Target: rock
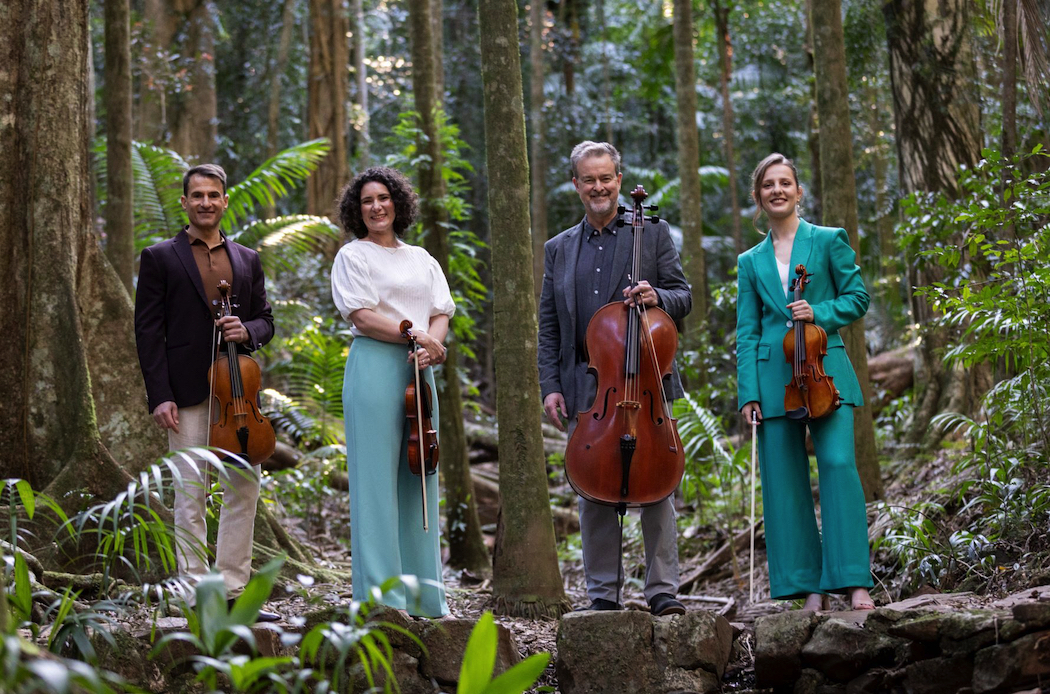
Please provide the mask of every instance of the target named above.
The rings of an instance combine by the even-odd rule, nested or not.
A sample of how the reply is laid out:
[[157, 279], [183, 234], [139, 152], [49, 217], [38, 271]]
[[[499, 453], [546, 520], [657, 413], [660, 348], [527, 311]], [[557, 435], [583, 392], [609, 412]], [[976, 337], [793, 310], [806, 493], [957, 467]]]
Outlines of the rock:
[[826, 680], [823, 674], [816, 670], [810, 669], [803, 669], [792, 690], [792, 694], [816, 694], [821, 686], [825, 684]]
[[941, 637], [941, 623], [948, 616], [944, 612], [925, 612], [913, 618], [905, 618], [898, 621], [887, 629], [887, 633], [892, 636], [927, 643], [937, 643]]
[[[416, 622], [411, 629], [426, 646], [426, 651], [420, 660], [420, 670], [424, 677], [432, 678], [445, 685], [457, 684], [467, 643], [476, 622], [472, 620], [460, 619]], [[520, 661], [519, 651], [512, 633], [504, 626], [497, 624], [497, 649], [493, 677], [497, 676]]]
[[970, 686], [973, 673], [972, 659], [965, 656], [933, 658], [912, 663], [905, 668], [905, 691], [909, 694], [941, 694], [945, 692], [956, 692]]
[[[419, 661], [415, 658], [403, 651], [395, 650], [390, 663], [396, 683], [396, 690], [403, 694], [431, 694], [440, 691], [430, 679], [420, 675]], [[354, 664], [347, 669], [347, 676], [353, 684], [350, 691], [383, 691], [387, 678], [386, 670], [380, 665], [373, 666], [371, 672], [374, 682], [375, 689], [370, 689], [373, 685], [369, 683], [367, 675], [360, 661], [354, 660]], [[390, 691], [396, 691], [392, 686]]]
[[1009, 619], [1009, 613], [1001, 610], [964, 610], [948, 615], [940, 624], [941, 639], [940, 644], [942, 651], [947, 654], [960, 654], [973, 653], [986, 646], [1000, 642], [999, 630], [1001, 625]]
[[1012, 606], [1012, 614], [1014, 619], [1025, 624], [1025, 626], [1034, 629], [1044, 629], [1050, 626], [1050, 602], [1029, 602], [1017, 604]]
[[864, 673], [850, 681], [846, 686], [846, 694], [882, 694], [893, 691], [900, 691], [898, 684], [902, 678], [901, 671], [876, 668]]
[[813, 612], [790, 611], [764, 617], [757, 620], [755, 626], [756, 651], [755, 656], [756, 683], [760, 687], [774, 687], [793, 684], [799, 677], [802, 669], [800, 653], [813, 632], [814, 628], [821, 618]]
[[604, 692], [657, 694], [674, 692], [711, 693], [720, 691], [720, 682], [732, 651], [732, 628], [723, 617], [703, 611], [691, 611], [681, 616], [654, 617], [645, 612], [644, 611], [576, 612], [562, 616], [557, 635], [558, 653], [556, 669], [561, 694], [576, 694]]
[[902, 641], [836, 618], [832, 618], [817, 627], [808, 643], [801, 650], [802, 664], [818, 669], [830, 678], [839, 682], [848, 682], [870, 668], [891, 666], [895, 663], [898, 646], [905, 645]]
[[1007, 644], [990, 646], [977, 652], [974, 662], [972, 684], [975, 694], [981, 694], [988, 692], [1012, 692], [1020, 685], [1034, 682], [1036, 678], [1050, 674], [1050, 630], [1029, 634]]

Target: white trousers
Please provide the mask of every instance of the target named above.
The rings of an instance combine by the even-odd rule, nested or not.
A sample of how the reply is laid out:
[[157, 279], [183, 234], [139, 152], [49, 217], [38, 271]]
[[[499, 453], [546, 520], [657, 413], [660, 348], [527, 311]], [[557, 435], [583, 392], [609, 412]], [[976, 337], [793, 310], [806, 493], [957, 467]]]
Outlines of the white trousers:
[[[229, 461], [225, 468], [227, 474], [217, 473], [224, 492], [219, 524], [216, 551], [216, 569], [222, 574], [229, 597], [235, 597], [250, 579], [255, 517], [260, 485], [260, 466], [245, 468]], [[204, 478], [208, 464], [200, 455], [192, 455], [193, 463], [180, 454], [171, 457], [182, 479], [175, 481], [175, 495], [174, 516], [178, 573], [193, 580], [209, 572], [205, 507], [208, 486]], [[207, 445], [209, 429], [208, 422], [208, 401], [197, 405], [178, 409], [179, 433], [168, 429], [169, 451]]]

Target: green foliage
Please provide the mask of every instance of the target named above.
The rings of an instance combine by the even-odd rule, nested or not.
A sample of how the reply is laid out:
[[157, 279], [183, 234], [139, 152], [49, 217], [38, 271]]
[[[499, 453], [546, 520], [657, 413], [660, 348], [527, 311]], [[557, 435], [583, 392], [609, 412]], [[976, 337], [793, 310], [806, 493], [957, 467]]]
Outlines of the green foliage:
[[493, 679], [492, 674], [494, 669], [498, 639], [498, 633], [492, 614], [486, 611], [472, 630], [463, 659], [457, 690], [457, 694], [520, 694], [530, 688], [544, 671], [551, 655], [547, 653], [534, 654]]
[[[922, 579], [949, 589], [955, 579], [991, 580], [995, 564], [1041, 548], [1030, 540], [1042, 534], [1050, 507], [1050, 487], [1045, 480], [1045, 460], [1050, 447], [1050, 414], [1046, 406], [1050, 382], [1050, 254], [1050, 172], [1023, 174], [1030, 158], [1045, 157], [1040, 148], [1009, 163], [988, 149], [976, 169], [960, 172], [958, 201], [939, 194], [911, 196], [902, 203], [910, 219], [899, 230], [902, 245], [922, 263], [936, 269], [937, 281], [917, 289], [938, 311], [934, 326], [953, 329], [962, 337], [943, 354], [947, 363], [969, 367], [989, 363], [1005, 376], [983, 396], [978, 417], [942, 412], [932, 424], [963, 439], [967, 448], [956, 456], [951, 480], [942, 505], [931, 504], [919, 511], [891, 512], [883, 509], [889, 522], [880, 543], [899, 564], [906, 584]], [[943, 505], [958, 505], [952, 532]]]

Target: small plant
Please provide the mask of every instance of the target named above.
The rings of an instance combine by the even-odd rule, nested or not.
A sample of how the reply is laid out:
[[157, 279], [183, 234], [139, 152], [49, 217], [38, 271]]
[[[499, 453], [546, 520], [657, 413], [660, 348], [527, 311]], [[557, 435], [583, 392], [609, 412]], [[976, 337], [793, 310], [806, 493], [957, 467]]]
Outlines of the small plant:
[[491, 612], [485, 612], [472, 630], [463, 659], [457, 690], [457, 694], [520, 694], [531, 687], [544, 671], [550, 658], [549, 653], [538, 653], [530, 656], [493, 679], [492, 675], [494, 670], [499, 635]]

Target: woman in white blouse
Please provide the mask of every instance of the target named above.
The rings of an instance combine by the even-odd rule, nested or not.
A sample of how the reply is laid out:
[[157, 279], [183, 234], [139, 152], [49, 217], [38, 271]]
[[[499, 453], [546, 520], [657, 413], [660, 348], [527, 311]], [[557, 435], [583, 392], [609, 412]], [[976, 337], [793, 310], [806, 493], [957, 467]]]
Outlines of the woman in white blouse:
[[[343, 398], [350, 494], [353, 599], [361, 601], [373, 596], [382, 603], [416, 616], [439, 617], [448, 614], [440, 558], [437, 475], [426, 476], [429, 531], [424, 532], [420, 478], [411, 474], [407, 462], [407, 430], [404, 391], [414, 377], [413, 358], [399, 329], [402, 320], [409, 319], [419, 348], [415, 354], [423, 376], [436, 394], [431, 366], [444, 362], [446, 350], [443, 346], [455, 308], [446, 278], [437, 262], [425, 249], [402, 242], [402, 237], [417, 215], [417, 197], [403, 173], [379, 166], [360, 173], [344, 188], [340, 201], [340, 222], [348, 234], [356, 237], [339, 250], [332, 271], [332, 291], [335, 304], [354, 334], [346, 365]], [[382, 593], [382, 585], [392, 577], [415, 576], [420, 580], [417, 591], [411, 578]], [[432, 424], [438, 429], [439, 408], [434, 397]]]

